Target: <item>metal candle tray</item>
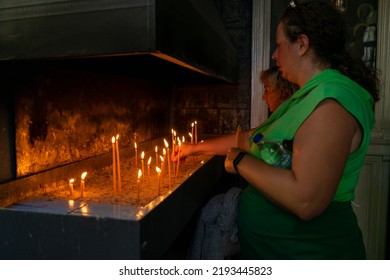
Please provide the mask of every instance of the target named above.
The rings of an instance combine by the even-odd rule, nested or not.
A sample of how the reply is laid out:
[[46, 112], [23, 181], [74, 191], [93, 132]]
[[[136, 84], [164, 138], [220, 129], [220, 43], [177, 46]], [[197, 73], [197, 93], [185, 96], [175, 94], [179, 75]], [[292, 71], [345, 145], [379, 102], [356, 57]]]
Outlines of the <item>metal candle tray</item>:
[[164, 255], [197, 211], [212, 194], [217, 182], [223, 171], [223, 159], [219, 157], [212, 157], [173, 191], [163, 196], [159, 196], [148, 204], [141, 207], [98, 203], [89, 203], [82, 200], [75, 201], [65, 200], [40, 200], [31, 195], [39, 188], [41, 183], [47, 182], [54, 178], [60, 173], [68, 172], [70, 167], [62, 167], [0, 185], [0, 216], [0, 259], [157, 259], [164, 258]]

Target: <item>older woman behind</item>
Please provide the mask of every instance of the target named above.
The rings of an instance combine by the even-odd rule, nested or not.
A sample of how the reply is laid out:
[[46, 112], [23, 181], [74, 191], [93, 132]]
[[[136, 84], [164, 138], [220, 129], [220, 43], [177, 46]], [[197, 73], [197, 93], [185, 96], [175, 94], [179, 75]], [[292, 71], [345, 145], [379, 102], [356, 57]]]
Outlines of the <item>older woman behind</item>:
[[266, 102], [270, 112], [274, 112], [276, 108], [292, 95], [299, 87], [295, 84], [291, 83], [287, 80], [283, 78], [281, 72], [279, 72], [279, 69], [276, 65], [266, 70], [262, 71], [260, 78], [264, 86], [264, 93], [262, 99]]

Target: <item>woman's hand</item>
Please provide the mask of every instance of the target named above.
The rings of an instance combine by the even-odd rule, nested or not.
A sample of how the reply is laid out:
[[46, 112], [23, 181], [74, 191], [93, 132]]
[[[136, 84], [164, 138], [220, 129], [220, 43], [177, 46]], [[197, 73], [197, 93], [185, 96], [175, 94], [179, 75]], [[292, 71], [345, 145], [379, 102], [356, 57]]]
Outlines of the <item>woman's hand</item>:
[[237, 174], [236, 170], [233, 163], [237, 156], [240, 152], [245, 152], [245, 151], [239, 148], [235, 148], [235, 147], [229, 149], [224, 163], [225, 168], [227, 172], [233, 174]]
[[171, 155], [171, 160], [174, 162], [181, 161], [185, 161], [186, 158], [194, 153], [193, 149], [195, 144], [181, 143], [181, 146], [175, 145]]

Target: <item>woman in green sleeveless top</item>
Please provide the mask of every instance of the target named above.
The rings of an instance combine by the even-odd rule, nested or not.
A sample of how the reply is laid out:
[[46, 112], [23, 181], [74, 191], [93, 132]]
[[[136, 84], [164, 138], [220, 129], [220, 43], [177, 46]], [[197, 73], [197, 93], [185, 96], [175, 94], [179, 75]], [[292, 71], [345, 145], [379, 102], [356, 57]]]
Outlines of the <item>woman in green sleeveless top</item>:
[[[243, 190], [239, 198], [237, 219], [239, 236], [243, 258], [254, 259], [365, 259], [365, 250], [361, 233], [350, 203], [354, 198], [354, 192], [370, 139], [370, 132], [374, 124], [373, 104], [378, 98], [378, 81], [375, 73], [371, 71], [360, 61], [352, 59], [345, 51], [344, 23], [340, 14], [331, 6], [320, 1], [313, 1], [300, 4], [291, 1], [279, 20], [276, 37], [276, 49], [272, 55], [284, 78], [299, 85], [300, 89], [274, 112], [269, 119], [258, 128], [243, 132], [239, 148], [236, 147], [234, 134], [212, 139], [196, 145], [182, 145], [181, 157], [196, 153], [215, 154], [226, 154], [225, 167], [228, 172], [240, 174], [248, 183], [248, 187]], [[282, 143], [287, 141], [292, 144], [292, 164], [288, 169], [269, 165], [262, 160], [259, 145], [260, 139]]]

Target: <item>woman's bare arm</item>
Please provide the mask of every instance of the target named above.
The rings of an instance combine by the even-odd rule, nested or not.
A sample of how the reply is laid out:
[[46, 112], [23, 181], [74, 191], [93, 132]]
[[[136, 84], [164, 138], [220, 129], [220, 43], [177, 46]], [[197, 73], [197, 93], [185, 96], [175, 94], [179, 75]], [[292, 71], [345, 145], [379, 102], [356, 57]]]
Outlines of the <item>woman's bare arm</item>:
[[[238, 166], [239, 174], [265, 195], [280, 206], [294, 213], [303, 219], [308, 220], [322, 213], [329, 204], [338, 186], [349, 154], [358, 148], [361, 138], [361, 130], [355, 118], [334, 100], [324, 100], [305, 121], [298, 130], [294, 138], [292, 170], [274, 167], [266, 164], [249, 155], [244, 157]], [[237, 149], [231, 152], [237, 154]], [[234, 158], [233, 154], [227, 158]], [[227, 170], [233, 172], [235, 170]]]

